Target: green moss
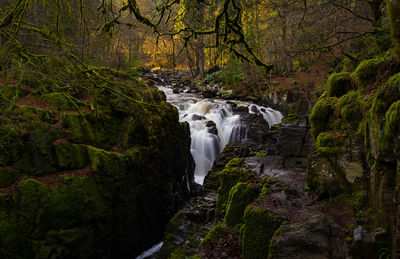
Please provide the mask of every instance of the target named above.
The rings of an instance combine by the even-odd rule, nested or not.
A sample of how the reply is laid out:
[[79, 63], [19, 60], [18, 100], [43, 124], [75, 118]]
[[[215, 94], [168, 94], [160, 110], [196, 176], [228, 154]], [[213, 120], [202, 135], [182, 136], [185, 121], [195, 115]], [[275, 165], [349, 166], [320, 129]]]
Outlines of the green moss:
[[324, 94], [317, 102], [314, 106], [311, 113], [310, 117], [311, 127], [311, 133], [314, 137], [315, 139], [319, 134], [319, 133], [327, 129], [329, 124], [329, 120], [332, 115], [333, 115], [335, 106], [337, 101], [337, 98], [333, 97], [324, 97]]
[[268, 259], [269, 259], [273, 258], [274, 254], [279, 247], [277, 243], [275, 241], [274, 243], [274, 238], [280, 236], [282, 233], [284, 227], [286, 223], [287, 222], [283, 222], [279, 228], [275, 231], [271, 239], [270, 245], [269, 248]]
[[265, 185], [264, 184], [261, 190], [260, 195], [260, 196], [264, 196], [270, 194], [271, 192], [269, 188]]
[[233, 169], [225, 169], [219, 173], [220, 185], [218, 191], [218, 197], [216, 205], [216, 212], [215, 212], [217, 217], [224, 217], [226, 211], [226, 207], [228, 203], [229, 194], [232, 187], [233, 187], [239, 182], [243, 182], [253, 177], [253, 175], [251, 172], [232, 168]]
[[18, 186], [18, 190], [20, 194], [20, 204], [19, 213], [21, 216], [20, 224], [27, 230], [25, 232], [29, 234], [32, 233], [36, 225], [40, 220], [41, 214], [42, 214], [40, 210], [44, 202], [47, 192], [47, 187], [40, 182], [34, 179], [28, 178], [28, 179], [21, 181]]
[[335, 73], [331, 74], [327, 81], [328, 87], [328, 95], [332, 97], [340, 97], [352, 90], [356, 88], [355, 87], [351, 74], [346, 72], [342, 72], [344, 73]]
[[354, 72], [353, 75], [354, 78], [358, 89], [365, 89], [376, 82], [380, 75], [386, 68], [385, 63], [385, 59], [383, 58], [374, 58], [376, 59], [371, 59], [362, 61]]
[[248, 184], [240, 182], [233, 187], [230, 191], [228, 201], [226, 212], [224, 219], [224, 223], [229, 226], [234, 226], [242, 223], [244, 211], [247, 206], [256, 199], [258, 195], [258, 191], [255, 185], [251, 183]]
[[269, 247], [270, 241], [276, 231], [282, 223], [282, 219], [270, 211], [262, 208], [255, 208], [250, 205], [246, 209], [244, 219], [244, 223], [245, 225], [243, 230], [242, 237], [241, 245], [243, 257], [245, 259], [250, 258], [254, 259], [263, 258], [261, 259], [267, 258], [269, 251]]
[[255, 156], [258, 157], [264, 157], [268, 155], [268, 151], [267, 150], [264, 150], [257, 152]]
[[185, 252], [182, 248], [178, 248], [174, 250], [168, 257], [168, 259], [184, 259], [186, 258], [185, 253]]
[[290, 124], [294, 122], [295, 120], [299, 118], [300, 117], [296, 114], [288, 114], [287, 116], [282, 119], [281, 124]]
[[91, 166], [94, 172], [99, 175], [102, 176], [112, 177], [112, 181], [118, 181], [122, 180], [126, 172], [127, 168], [127, 160], [125, 156], [119, 153], [114, 152], [110, 152], [90, 146], [87, 146], [88, 153]]
[[87, 166], [89, 162], [88, 154], [87, 149], [79, 145], [68, 143], [62, 143], [64, 142], [54, 145], [55, 153], [57, 160], [57, 165], [62, 168], [67, 169], [79, 169], [83, 168]]
[[72, 97], [69, 97], [72, 99], [68, 99], [67, 96], [70, 94], [58, 92], [53, 92], [55, 93], [50, 93], [46, 94], [41, 97], [44, 101], [50, 104], [57, 110], [72, 110], [76, 109], [76, 106], [74, 105]]
[[400, 21], [399, 17], [400, 9], [400, 2], [397, 0], [387, 0], [388, 14], [391, 27], [391, 32], [392, 40], [394, 44], [395, 48], [395, 53], [399, 61], [400, 59]]
[[398, 102], [393, 103], [390, 107], [386, 114], [385, 134], [392, 136], [393, 139], [399, 143], [400, 141], [400, 101], [396, 101]]
[[20, 175], [18, 171], [14, 170], [8, 170], [2, 167], [0, 167], [0, 188], [2, 188], [7, 187], [11, 185], [17, 180]]
[[338, 132], [323, 132], [319, 134], [316, 141], [316, 146], [317, 148], [324, 147], [333, 147], [343, 145], [345, 144], [343, 140], [343, 135]]
[[[38, 232], [45, 233], [52, 229], [61, 230], [54, 234], [56, 237], [64, 236], [63, 240], [68, 237], [62, 231], [62, 229], [71, 229], [101, 217], [105, 215], [107, 204], [103, 197], [105, 197], [109, 194], [106, 189], [99, 185], [94, 177], [73, 177], [68, 184], [63, 186], [50, 188], [47, 194], [46, 199], [42, 206], [42, 212], [40, 224], [38, 226]], [[76, 234], [68, 239], [80, 238], [80, 235]]]
[[243, 158], [234, 158], [230, 160], [225, 166], [226, 169], [237, 167], [240, 167], [243, 163]]
[[6, 99], [12, 100], [16, 100], [25, 96], [29, 94], [29, 91], [20, 87], [16, 86], [18, 85], [12, 85], [6, 84], [0, 87], [0, 95]]
[[88, 144], [108, 149], [117, 144], [120, 139], [121, 134], [123, 129], [121, 126], [123, 123], [122, 119], [105, 116], [97, 118], [90, 114], [86, 115], [74, 114], [69, 113], [67, 114], [63, 114], [62, 119], [62, 126], [67, 129], [67, 136], [70, 141], [76, 143], [81, 143]]
[[346, 122], [350, 124], [356, 128], [358, 128], [358, 126], [363, 117], [363, 110], [364, 104], [359, 93], [355, 91], [350, 91], [350, 92], [344, 95], [338, 100], [337, 105], [339, 106], [340, 114], [341, 118]]
[[200, 244], [201, 246], [205, 246], [217, 244], [221, 237], [223, 237], [229, 234], [229, 231], [225, 225], [218, 224], [220, 225], [217, 225], [212, 229], [210, 231], [203, 240]]

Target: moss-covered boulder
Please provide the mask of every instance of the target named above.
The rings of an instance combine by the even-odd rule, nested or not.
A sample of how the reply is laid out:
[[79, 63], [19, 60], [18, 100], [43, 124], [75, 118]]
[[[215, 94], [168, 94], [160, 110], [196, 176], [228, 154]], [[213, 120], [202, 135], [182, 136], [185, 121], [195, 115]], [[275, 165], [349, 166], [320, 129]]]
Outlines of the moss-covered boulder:
[[88, 153], [86, 148], [82, 146], [65, 142], [61, 142], [54, 145], [56, 161], [56, 163], [59, 167], [69, 169], [80, 169], [85, 167], [89, 164], [89, 160]]
[[218, 191], [218, 199], [216, 205], [216, 218], [223, 218], [226, 212], [227, 207], [229, 198], [230, 191], [237, 183], [241, 182], [245, 182], [253, 177], [253, 173], [249, 172], [250, 171], [243, 170], [236, 168], [232, 168], [228, 166], [223, 170], [219, 173], [220, 185]]
[[222, 224], [218, 224], [220, 225], [217, 225], [213, 228], [210, 231], [205, 237], [201, 243], [202, 246], [206, 246], [213, 245], [217, 244], [220, 239], [221, 238], [229, 234], [230, 232], [225, 225]]
[[326, 94], [322, 95], [313, 108], [310, 117], [311, 129], [311, 133], [314, 137], [315, 138], [317, 137], [319, 133], [325, 130], [329, 127], [329, 122], [334, 112], [334, 108], [336, 104], [337, 100], [337, 98], [333, 97], [327, 97]]
[[393, 57], [379, 57], [362, 61], [353, 73], [354, 80], [359, 90], [364, 90], [368, 89], [378, 81], [383, 79], [383, 81], [387, 80], [387, 76], [390, 75], [390, 66], [393, 61]]
[[268, 258], [269, 248], [270, 241], [273, 236], [275, 232], [280, 226], [282, 224], [283, 220], [279, 215], [274, 212], [270, 210], [259, 207], [254, 207], [250, 204], [246, 209], [244, 216], [244, 225], [241, 229], [240, 242], [242, 250], [243, 258], [261, 259]]
[[[10, 100], [8, 95], [1, 95], [0, 118], [0, 258], [129, 258], [161, 239], [163, 230], [169, 220], [188, 198], [193, 180], [194, 163], [190, 151], [190, 132], [187, 123], [179, 123], [177, 109], [166, 102], [165, 96], [157, 90], [127, 76], [123, 78], [108, 74], [103, 76], [111, 80], [107, 88], [91, 89], [96, 92], [85, 92], [86, 87], [57, 92], [39, 83], [26, 88], [29, 94], [19, 96], [17, 102]], [[74, 84], [84, 83], [75, 78]]]
[[348, 92], [355, 89], [355, 86], [351, 74], [347, 72], [342, 72], [344, 73], [334, 73], [330, 75], [327, 82], [328, 86], [328, 95], [332, 97], [340, 97], [347, 93]]
[[20, 174], [19, 173], [19, 172], [14, 169], [8, 169], [1, 167], [0, 168], [0, 188], [2, 188], [10, 186], [16, 181]]
[[251, 183], [247, 184], [247, 183], [240, 182], [233, 187], [230, 191], [227, 206], [226, 213], [224, 219], [224, 224], [230, 226], [234, 226], [243, 223], [243, 217], [245, 208], [258, 197], [259, 192], [255, 185]]

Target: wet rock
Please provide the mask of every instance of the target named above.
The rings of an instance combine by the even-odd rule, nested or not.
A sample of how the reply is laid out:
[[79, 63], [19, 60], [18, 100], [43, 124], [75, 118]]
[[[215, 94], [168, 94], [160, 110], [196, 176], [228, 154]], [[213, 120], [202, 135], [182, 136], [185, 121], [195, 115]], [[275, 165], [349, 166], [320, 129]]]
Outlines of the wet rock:
[[310, 128], [307, 117], [303, 116], [304, 117], [299, 117], [289, 124], [282, 123], [280, 131], [279, 137], [275, 146], [276, 154], [283, 156], [290, 157], [306, 157], [313, 148], [314, 148], [312, 136], [309, 134]]
[[240, 124], [232, 133], [232, 141], [235, 142], [252, 145], [262, 145], [267, 139], [267, 135], [269, 128], [268, 124], [261, 115], [251, 114], [242, 114], [240, 118]]
[[217, 95], [215, 91], [210, 90], [206, 90], [202, 92], [202, 96], [205, 98], [215, 98]]
[[199, 120], [205, 120], [206, 118], [204, 116], [196, 114], [193, 114], [192, 116], [192, 120], [196, 121]]
[[277, 259], [302, 258], [314, 258], [318, 259], [327, 258], [331, 258], [330, 251], [331, 251], [330, 240], [330, 229], [324, 218], [316, 217], [308, 221], [283, 225], [280, 230], [276, 231], [273, 238], [272, 237], [269, 253], [269, 258]]
[[256, 114], [259, 114], [260, 112], [258, 109], [255, 105], [251, 105], [250, 107], [250, 111]]
[[243, 113], [248, 113], [249, 108], [246, 106], [235, 106], [237, 107], [233, 107], [233, 111], [236, 113], [242, 114]]
[[218, 136], [218, 130], [215, 123], [212, 121], [207, 121], [206, 124], [207, 129], [208, 127], [208, 132], [217, 136]]
[[230, 105], [233, 109], [237, 107], [238, 105], [235, 103], [231, 101], [227, 101], [226, 104]]

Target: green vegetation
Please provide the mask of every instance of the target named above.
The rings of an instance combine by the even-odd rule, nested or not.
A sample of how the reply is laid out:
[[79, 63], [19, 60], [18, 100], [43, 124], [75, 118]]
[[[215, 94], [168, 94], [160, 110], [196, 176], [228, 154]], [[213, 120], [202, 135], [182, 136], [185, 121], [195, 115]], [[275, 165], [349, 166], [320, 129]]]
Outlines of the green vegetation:
[[224, 219], [224, 224], [231, 226], [235, 226], [243, 222], [243, 217], [245, 208], [258, 197], [258, 191], [255, 185], [251, 183], [249, 184], [244, 183], [240, 182], [231, 188], [229, 195], [226, 212]]
[[234, 168], [231, 168], [232, 164], [237, 164], [240, 159], [234, 159], [226, 165], [225, 169], [220, 172], [219, 175], [220, 183], [218, 191], [218, 198], [216, 206], [216, 217], [221, 217], [223, 218], [226, 212], [230, 193], [231, 189], [239, 182], [244, 182], [254, 177], [251, 172], [238, 169]]
[[332, 97], [340, 97], [347, 93], [355, 88], [354, 85], [353, 79], [350, 73], [344, 72], [342, 73], [334, 73], [330, 75], [327, 82], [328, 86], [328, 95]]
[[329, 121], [334, 113], [334, 108], [336, 104], [337, 100], [337, 98], [333, 97], [326, 97], [326, 94], [320, 97], [320, 98], [314, 106], [312, 110], [312, 112], [310, 116], [311, 128], [311, 133], [314, 137], [315, 138], [323, 131], [329, 128]]
[[274, 215], [272, 211], [265, 210], [267, 209], [252, 207], [250, 204], [246, 209], [244, 217], [244, 226], [241, 230], [241, 246], [242, 250], [243, 258], [267, 258], [269, 251], [269, 243], [276, 230], [281, 226], [283, 220], [276, 215]]
[[220, 238], [225, 236], [230, 233], [229, 232], [226, 226], [219, 224], [221, 225], [217, 225], [209, 232], [201, 243], [201, 246], [205, 246], [217, 244]]
[[387, 0], [388, 12], [388, 16], [390, 21], [391, 33], [392, 38], [395, 48], [395, 53], [397, 56], [398, 60], [400, 60], [400, 21], [398, 15], [400, 12], [400, 2], [397, 0]]

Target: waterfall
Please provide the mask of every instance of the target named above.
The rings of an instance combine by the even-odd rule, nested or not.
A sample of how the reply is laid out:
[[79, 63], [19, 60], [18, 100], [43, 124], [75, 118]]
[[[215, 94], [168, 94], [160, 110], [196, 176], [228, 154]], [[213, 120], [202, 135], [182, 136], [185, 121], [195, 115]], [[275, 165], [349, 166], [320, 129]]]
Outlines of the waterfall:
[[230, 141], [231, 137], [232, 131], [238, 123], [239, 115], [232, 115], [231, 107], [224, 102], [219, 101], [203, 100], [195, 102], [191, 100], [179, 106], [180, 121], [185, 121], [189, 123], [191, 135], [191, 151], [196, 165], [194, 174], [196, 183], [202, 184], [205, 176], [212, 166], [214, 161], [226, 145]]
[[236, 101], [230, 101], [215, 99], [206, 99], [192, 93], [183, 93], [175, 94], [172, 90], [172, 86], [164, 86], [158, 86], [166, 95], [167, 101], [176, 106], [179, 112], [179, 120], [188, 122], [190, 126], [191, 138], [191, 152], [196, 164], [194, 174], [196, 183], [202, 184], [205, 176], [212, 167], [214, 161], [220, 153], [229, 142], [239, 142], [246, 140], [247, 134], [249, 129], [240, 124], [240, 115], [234, 113], [232, 107], [239, 106], [248, 107], [248, 113], [261, 114], [268, 123], [271, 126], [280, 122], [283, 116], [279, 111], [246, 102]]

